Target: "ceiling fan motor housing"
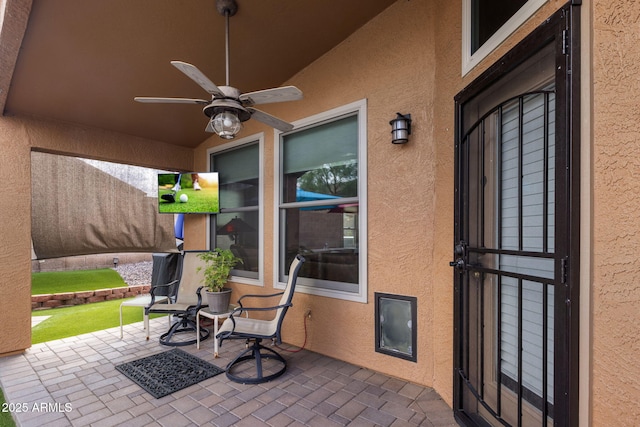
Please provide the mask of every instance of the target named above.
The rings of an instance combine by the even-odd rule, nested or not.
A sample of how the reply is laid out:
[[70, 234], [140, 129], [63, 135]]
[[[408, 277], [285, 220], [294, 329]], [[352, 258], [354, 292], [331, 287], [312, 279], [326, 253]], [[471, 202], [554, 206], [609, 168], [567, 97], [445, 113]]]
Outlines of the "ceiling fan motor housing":
[[208, 117], [213, 117], [216, 115], [225, 111], [233, 111], [240, 120], [242, 122], [249, 120], [251, 116], [251, 113], [245, 109], [239, 100], [240, 94], [239, 90], [230, 86], [220, 86], [219, 89], [226, 97], [222, 98], [217, 96], [206, 106], [203, 109], [204, 114]]
[[245, 109], [241, 106], [234, 102], [222, 101], [217, 101], [214, 106], [210, 104], [203, 109], [204, 114], [209, 117], [214, 117], [218, 114], [226, 111], [230, 111], [234, 112], [241, 122], [245, 122], [251, 118], [251, 113]]

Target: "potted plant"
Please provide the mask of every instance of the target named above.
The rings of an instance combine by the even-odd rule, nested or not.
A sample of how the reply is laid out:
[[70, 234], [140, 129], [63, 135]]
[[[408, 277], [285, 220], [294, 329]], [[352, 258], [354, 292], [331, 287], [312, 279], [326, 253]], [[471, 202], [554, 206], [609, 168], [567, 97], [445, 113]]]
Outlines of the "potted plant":
[[204, 277], [204, 284], [206, 288], [205, 294], [207, 298], [210, 310], [214, 312], [225, 312], [228, 310], [231, 294], [231, 289], [225, 287], [231, 271], [238, 263], [242, 263], [242, 259], [237, 257], [228, 249], [215, 248], [213, 250], [201, 253], [197, 256], [205, 262], [205, 267], [198, 267], [197, 272], [203, 271]]

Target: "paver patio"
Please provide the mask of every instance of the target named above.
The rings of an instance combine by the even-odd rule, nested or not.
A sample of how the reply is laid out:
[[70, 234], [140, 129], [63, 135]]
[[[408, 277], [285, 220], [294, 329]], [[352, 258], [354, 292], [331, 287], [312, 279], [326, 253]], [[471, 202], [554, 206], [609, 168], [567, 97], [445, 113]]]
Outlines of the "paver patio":
[[[158, 342], [158, 337], [166, 328], [166, 319], [158, 318], [151, 321], [151, 339], [146, 341], [141, 322], [125, 326], [124, 340], [119, 338], [120, 327], [35, 345], [22, 354], [0, 358], [0, 385], [18, 426], [247, 426], [439, 426], [456, 426], [451, 408], [433, 390], [305, 350], [298, 352], [280, 352], [288, 361], [288, 370], [283, 376], [271, 382], [259, 385], [245, 385], [231, 382], [222, 374], [159, 399], [154, 398], [114, 368], [118, 364], [168, 350]], [[206, 340], [197, 351], [195, 344], [181, 349], [223, 368], [244, 345], [241, 341], [225, 342], [219, 358], [213, 359], [212, 340]]]

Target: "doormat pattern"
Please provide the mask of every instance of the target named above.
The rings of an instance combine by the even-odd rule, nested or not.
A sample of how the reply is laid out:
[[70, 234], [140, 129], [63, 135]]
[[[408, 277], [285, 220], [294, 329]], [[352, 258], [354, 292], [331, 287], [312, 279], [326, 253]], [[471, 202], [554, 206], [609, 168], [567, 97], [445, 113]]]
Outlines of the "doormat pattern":
[[224, 369], [218, 367], [180, 349], [174, 349], [118, 365], [115, 368], [156, 398], [160, 398], [209, 378], [225, 372]]

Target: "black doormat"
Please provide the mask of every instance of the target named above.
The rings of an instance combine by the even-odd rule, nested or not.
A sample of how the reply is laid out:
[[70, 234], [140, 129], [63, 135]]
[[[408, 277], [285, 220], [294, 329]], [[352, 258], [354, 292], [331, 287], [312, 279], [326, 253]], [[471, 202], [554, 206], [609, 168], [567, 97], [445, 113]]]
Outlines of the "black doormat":
[[173, 349], [168, 351], [118, 365], [115, 368], [156, 398], [160, 398], [209, 378], [225, 372], [224, 370], [199, 358], [179, 349]]

